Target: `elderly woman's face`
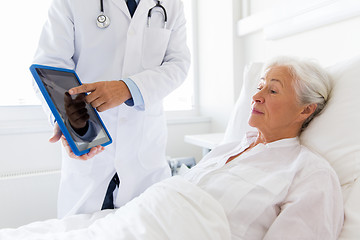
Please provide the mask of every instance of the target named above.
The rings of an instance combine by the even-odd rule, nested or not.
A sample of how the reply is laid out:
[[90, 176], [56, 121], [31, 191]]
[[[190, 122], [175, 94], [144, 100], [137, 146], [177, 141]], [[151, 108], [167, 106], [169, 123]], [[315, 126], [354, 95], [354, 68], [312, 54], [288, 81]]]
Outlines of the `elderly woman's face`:
[[265, 75], [261, 80], [258, 87], [258, 92], [252, 97], [252, 111], [249, 120], [249, 124], [259, 130], [259, 132], [274, 140], [289, 137], [293, 137], [298, 134], [304, 119], [301, 115], [304, 109], [297, 101], [294, 86], [294, 80], [290, 74], [288, 68], [284, 66], [276, 66], [268, 69], [265, 73]]

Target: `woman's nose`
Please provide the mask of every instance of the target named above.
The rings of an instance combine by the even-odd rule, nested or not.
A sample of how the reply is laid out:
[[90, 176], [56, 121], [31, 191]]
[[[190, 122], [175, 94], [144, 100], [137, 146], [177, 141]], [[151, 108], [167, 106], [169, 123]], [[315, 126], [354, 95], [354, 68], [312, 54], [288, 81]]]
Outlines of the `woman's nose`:
[[257, 92], [256, 94], [254, 94], [252, 98], [254, 102], [259, 103], [264, 103], [264, 98], [261, 93], [261, 91]]

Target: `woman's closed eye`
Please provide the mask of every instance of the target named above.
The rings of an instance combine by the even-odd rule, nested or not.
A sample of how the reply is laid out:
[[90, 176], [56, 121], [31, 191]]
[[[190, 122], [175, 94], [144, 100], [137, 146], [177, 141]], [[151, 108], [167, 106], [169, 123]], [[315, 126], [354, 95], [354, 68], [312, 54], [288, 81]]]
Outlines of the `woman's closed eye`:
[[[269, 89], [269, 92], [272, 94], [276, 94], [279, 92], [277, 90], [273, 89]], [[256, 88], [258, 89], [256, 90], [260, 91], [264, 88], [261, 86], [260, 86]]]

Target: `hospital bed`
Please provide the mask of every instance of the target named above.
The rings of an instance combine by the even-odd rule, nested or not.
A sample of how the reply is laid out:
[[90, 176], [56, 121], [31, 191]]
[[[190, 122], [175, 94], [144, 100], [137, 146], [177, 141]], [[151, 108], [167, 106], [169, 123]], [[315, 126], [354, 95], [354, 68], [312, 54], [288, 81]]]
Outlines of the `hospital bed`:
[[[95, 239], [112, 239], [110, 235], [114, 228], [110, 229], [106, 221], [114, 220], [118, 229], [122, 228], [128, 235], [121, 239], [134, 239], [129, 236], [134, 232], [139, 233], [146, 232], [152, 234], [153, 238], [146, 239], [230, 239], [226, 218], [221, 211], [221, 207], [205, 194], [197, 191], [190, 191], [194, 186], [183, 184], [176, 176], [141, 195], [145, 199], [146, 204], [136, 206], [137, 202], [144, 202], [136, 200], [129, 203], [127, 208], [121, 208], [117, 211], [118, 215], [105, 211], [96, 213], [92, 215], [83, 215], [71, 217], [57, 225], [58, 220], [51, 220], [44, 223], [35, 223], [16, 236], [29, 236], [29, 231], [41, 233], [41, 237], [34, 237], [34, 239], [49, 239], [49, 231], [55, 231], [59, 233], [56, 239], [78, 239], [79, 233], [84, 239], [94, 233]], [[358, 79], [360, 75], [360, 56], [331, 66], [327, 68], [332, 77], [334, 87], [329, 101], [323, 113], [315, 119], [301, 135], [301, 142], [306, 146], [324, 156], [334, 168], [339, 177], [343, 192], [345, 213], [345, 221], [340, 239], [345, 240], [360, 239], [360, 205], [358, 201], [360, 197], [360, 110], [360, 99], [359, 95], [360, 83]], [[228, 124], [223, 142], [228, 142], [240, 139], [246, 131], [252, 130], [247, 121], [250, 111], [251, 97], [256, 90], [263, 63], [252, 63], [247, 66], [244, 73], [243, 87]], [[168, 214], [173, 214], [173, 221], [157, 222], [163, 214], [168, 220]], [[171, 191], [161, 192], [164, 188], [174, 188], [182, 194], [173, 193]], [[154, 216], [153, 211], [162, 209]], [[159, 200], [155, 201], [153, 196], [157, 196]], [[9, 239], [22, 239], [9, 237]], [[178, 218], [178, 213], [183, 218]]]
[[[336, 64], [327, 68], [332, 78], [333, 84], [333, 88], [330, 99], [322, 114], [314, 119], [300, 137], [301, 142], [309, 148], [325, 157], [333, 167], [339, 177], [342, 188], [344, 200], [345, 220], [342, 232], [340, 238], [341, 240], [360, 239], [360, 144], [360, 56]], [[250, 112], [250, 105], [251, 97], [256, 90], [263, 63], [252, 63], [245, 68], [243, 85], [238, 99], [227, 126], [224, 138], [223, 143], [241, 139], [245, 133], [252, 128], [246, 123]]]

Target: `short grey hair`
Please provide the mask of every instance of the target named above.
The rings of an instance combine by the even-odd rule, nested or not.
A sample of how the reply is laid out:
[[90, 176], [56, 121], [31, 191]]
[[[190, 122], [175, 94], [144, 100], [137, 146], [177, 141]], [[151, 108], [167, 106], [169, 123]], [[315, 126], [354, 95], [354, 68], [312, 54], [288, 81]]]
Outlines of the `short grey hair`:
[[287, 67], [291, 75], [295, 81], [295, 85], [294, 86], [297, 97], [299, 104], [303, 105], [307, 105], [315, 103], [317, 104], [317, 107], [313, 114], [308, 117], [304, 122], [302, 126], [301, 131], [305, 129], [314, 117], [320, 113], [324, 108], [328, 100], [332, 88], [331, 83], [330, 77], [327, 73], [315, 60], [309, 59], [302, 59], [294, 57], [284, 56], [280, 56], [282, 57], [277, 57], [270, 60], [265, 64], [264, 69], [265, 70], [272, 67], [279, 66], [283, 66]]

